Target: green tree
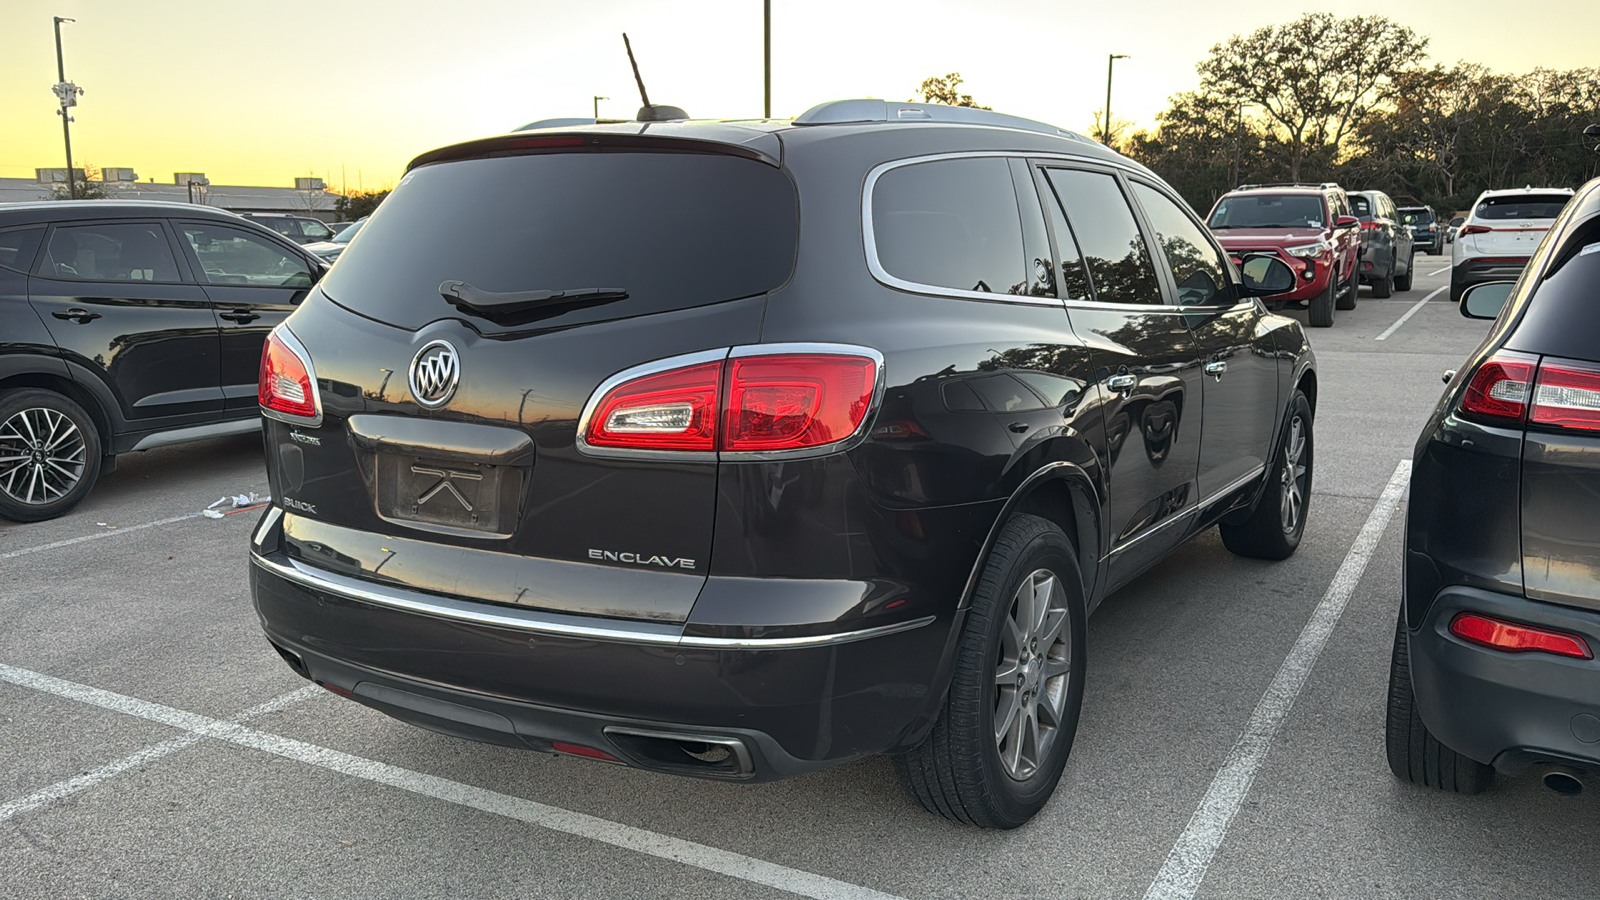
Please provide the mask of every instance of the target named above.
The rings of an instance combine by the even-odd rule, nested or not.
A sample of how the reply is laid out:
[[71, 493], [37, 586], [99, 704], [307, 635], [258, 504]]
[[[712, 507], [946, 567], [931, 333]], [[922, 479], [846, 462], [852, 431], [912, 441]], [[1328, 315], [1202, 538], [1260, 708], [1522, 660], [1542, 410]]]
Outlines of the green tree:
[[51, 199], [56, 200], [90, 200], [107, 199], [113, 197], [113, 190], [100, 180], [101, 170], [93, 164], [85, 162], [81, 169], [83, 177], [76, 177], [74, 171], [68, 171], [68, 178], [75, 182], [70, 189], [66, 182], [51, 184]]
[[959, 73], [953, 72], [941, 77], [931, 77], [923, 81], [919, 90], [923, 98], [922, 102], [982, 109], [990, 109], [976, 103], [972, 95], [960, 93], [958, 89], [963, 79]]
[[337, 196], [334, 202], [334, 207], [341, 220], [352, 221], [371, 214], [391, 192], [387, 189], [373, 191], [357, 192]]

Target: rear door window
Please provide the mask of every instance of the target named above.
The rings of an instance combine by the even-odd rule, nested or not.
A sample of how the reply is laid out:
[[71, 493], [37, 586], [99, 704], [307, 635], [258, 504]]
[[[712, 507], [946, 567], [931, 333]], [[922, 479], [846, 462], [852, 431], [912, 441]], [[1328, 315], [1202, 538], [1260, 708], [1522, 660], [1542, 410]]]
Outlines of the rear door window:
[[1114, 176], [1105, 173], [1062, 169], [1047, 169], [1047, 176], [1064, 210], [1087, 266], [1096, 299], [1103, 302], [1160, 305], [1163, 299], [1149, 251], [1131, 209]]
[[1000, 157], [940, 160], [896, 167], [881, 174], [873, 188], [871, 202], [873, 244], [879, 265], [892, 278], [915, 285], [978, 293], [1019, 294], [1028, 292], [1022, 222], [1008, 162]]
[[108, 222], [56, 227], [51, 236], [42, 267], [42, 274], [56, 279], [107, 282], [176, 282], [180, 280], [176, 262], [162, 226], [155, 222]]
[[[517, 327], [535, 320], [543, 324], [571, 324], [687, 308], [765, 293], [787, 281], [795, 261], [799, 210], [792, 182], [778, 169], [762, 162], [718, 154], [619, 152], [550, 153], [466, 160], [424, 166], [409, 172], [362, 228], [361, 240], [350, 243], [321, 285], [333, 301], [375, 319], [413, 330], [438, 319], [462, 315], [440, 295], [443, 282], [464, 281], [481, 291], [496, 292], [618, 288], [628, 297], [557, 303], [531, 310], [502, 327]], [[474, 318], [474, 326], [492, 330], [496, 323]]]

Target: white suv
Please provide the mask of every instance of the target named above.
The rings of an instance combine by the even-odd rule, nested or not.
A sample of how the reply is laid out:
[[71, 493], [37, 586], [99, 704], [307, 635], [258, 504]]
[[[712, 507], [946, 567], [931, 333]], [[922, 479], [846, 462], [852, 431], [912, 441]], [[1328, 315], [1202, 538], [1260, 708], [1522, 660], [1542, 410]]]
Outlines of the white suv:
[[1450, 298], [1455, 303], [1469, 287], [1479, 283], [1516, 280], [1555, 219], [1575, 192], [1568, 188], [1527, 188], [1485, 191], [1478, 198], [1471, 212], [1461, 225], [1453, 241]]

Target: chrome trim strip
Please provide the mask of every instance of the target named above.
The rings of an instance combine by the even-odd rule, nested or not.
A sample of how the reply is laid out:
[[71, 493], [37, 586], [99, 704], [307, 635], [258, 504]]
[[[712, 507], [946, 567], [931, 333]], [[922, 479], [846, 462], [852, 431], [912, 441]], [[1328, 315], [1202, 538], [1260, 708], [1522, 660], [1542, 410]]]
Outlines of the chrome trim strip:
[[1220, 500], [1254, 480], [1262, 476], [1265, 472], [1267, 467], [1263, 464], [1226, 485], [1198, 503], [1198, 507], [1202, 509]]
[[1131, 548], [1138, 543], [1169, 527], [1179, 523], [1185, 522], [1199, 512], [1199, 506], [1190, 506], [1183, 511], [1163, 522], [1153, 526], [1113, 548], [1111, 555], [1121, 553]]
[[286, 323], [279, 323], [268, 336], [268, 340], [275, 334], [297, 356], [306, 369], [312, 389], [312, 399], [316, 412], [314, 416], [309, 418], [282, 413], [261, 407], [262, 416], [290, 424], [308, 427], [315, 427], [321, 425], [323, 420], [323, 406], [320, 399], [320, 389], [310, 355], [304, 346], [288, 327]]
[[588, 444], [584, 438], [588, 425], [600, 402], [609, 391], [630, 380], [678, 368], [723, 360], [728, 356], [728, 347], [680, 355], [656, 360], [622, 370], [602, 381], [589, 397], [578, 420], [575, 440], [576, 450], [590, 457], [658, 461], [716, 461], [717, 451], [647, 450], [624, 448], [600, 447]]
[[251, 552], [252, 564], [284, 579], [312, 589], [379, 606], [430, 617], [568, 638], [686, 648], [728, 650], [781, 650], [831, 646], [897, 634], [925, 626], [936, 619], [932, 615], [905, 622], [841, 633], [781, 638], [725, 638], [681, 635], [681, 626], [659, 626], [653, 631], [644, 623], [610, 626], [589, 625], [569, 620], [578, 616], [555, 616], [551, 614], [451, 599], [398, 588], [384, 587], [316, 569], [291, 559], [287, 565]]
[[189, 427], [149, 434], [139, 440], [130, 450], [141, 451], [208, 438], [248, 433], [260, 430], [262, 423], [260, 418], [251, 418], [206, 425]]

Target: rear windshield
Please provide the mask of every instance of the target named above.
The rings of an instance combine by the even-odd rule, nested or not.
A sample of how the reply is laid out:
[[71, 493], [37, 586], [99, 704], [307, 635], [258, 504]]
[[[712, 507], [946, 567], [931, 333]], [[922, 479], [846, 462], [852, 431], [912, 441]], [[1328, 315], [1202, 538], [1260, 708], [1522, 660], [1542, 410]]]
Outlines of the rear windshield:
[[1435, 220], [1433, 213], [1426, 209], [1408, 209], [1402, 208], [1398, 211], [1401, 213], [1402, 219], [1406, 224], [1425, 225], [1433, 224]]
[[461, 280], [486, 293], [620, 287], [629, 297], [552, 305], [518, 322], [562, 325], [674, 310], [765, 293], [786, 281], [794, 264], [798, 223], [795, 190], [785, 174], [762, 162], [712, 154], [585, 152], [502, 157], [435, 164], [412, 170], [372, 216], [323, 282], [324, 291], [339, 305], [412, 331], [438, 319], [462, 315], [440, 295], [441, 283]]
[[1368, 198], [1358, 195], [1350, 195], [1349, 200], [1351, 208], [1354, 214], [1359, 217], [1369, 217], [1372, 215], [1370, 202]]
[[1240, 228], [1324, 228], [1323, 204], [1320, 197], [1304, 195], [1246, 195], [1224, 198], [1213, 212], [1207, 226], [1213, 229]]
[[1553, 219], [1558, 216], [1571, 196], [1566, 194], [1534, 195], [1488, 198], [1478, 205], [1474, 213], [1477, 218], [1483, 220]]

